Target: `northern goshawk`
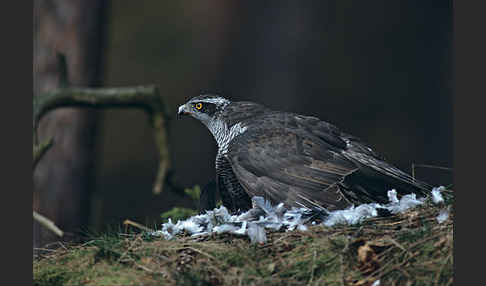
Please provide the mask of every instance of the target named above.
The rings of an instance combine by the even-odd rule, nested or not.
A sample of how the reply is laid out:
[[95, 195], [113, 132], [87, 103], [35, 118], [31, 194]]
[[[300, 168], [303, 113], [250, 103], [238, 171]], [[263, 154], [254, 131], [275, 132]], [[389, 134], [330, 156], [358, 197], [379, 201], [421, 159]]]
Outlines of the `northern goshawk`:
[[216, 158], [216, 181], [223, 205], [233, 212], [247, 210], [252, 207], [251, 197], [260, 195], [274, 204], [282, 202], [289, 207], [323, 207], [329, 210], [343, 209], [352, 205], [373, 202], [388, 203], [387, 190], [396, 189], [398, 195], [413, 193], [426, 196], [432, 188], [428, 184], [416, 180], [409, 175], [388, 163], [358, 138], [342, 132], [336, 127], [315, 117], [299, 115], [294, 113], [275, 111], [253, 102], [233, 102], [220, 96], [205, 94], [193, 98], [178, 108], [178, 115], [189, 115], [201, 121], [213, 135], [218, 145], [218, 152]]

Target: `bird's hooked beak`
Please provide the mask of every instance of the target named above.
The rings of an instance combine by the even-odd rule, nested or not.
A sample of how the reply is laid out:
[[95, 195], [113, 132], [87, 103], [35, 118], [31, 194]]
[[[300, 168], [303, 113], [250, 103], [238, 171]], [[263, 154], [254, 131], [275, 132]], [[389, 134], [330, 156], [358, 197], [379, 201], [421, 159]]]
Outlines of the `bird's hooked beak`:
[[183, 114], [184, 115], [188, 115], [190, 114], [189, 109], [190, 108], [187, 108], [186, 104], [182, 104], [184, 105], [179, 106], [177, 116], [178, 114], [178, 118], [181, 118]]

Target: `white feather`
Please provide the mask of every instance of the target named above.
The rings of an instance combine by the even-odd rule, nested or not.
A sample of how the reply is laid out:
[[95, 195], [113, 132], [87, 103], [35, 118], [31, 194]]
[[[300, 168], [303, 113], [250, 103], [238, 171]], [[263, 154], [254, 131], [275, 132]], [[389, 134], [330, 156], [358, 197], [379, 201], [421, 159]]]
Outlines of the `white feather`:
[[433, 203], [438, 204], [444, 202], [443, 195], [442, 197], [441, 191], [445, 190], [445, 187], [441, 186], [440, 187], [434, 188], [433, 187], [432, 194], [432, 199]]
[[[208, 235], [212, 233], [231, 233], [248, 236], [252, 243], [262, 243], [266, 241], [265, 229], [292, 231], [296, 229], [302, 231], [307, 231], [307, 222], [313, 225], [316, 223], [310, 220], [312, 216], [321, 215], [321, 210], [314, 210], [303, 207], [298, 208], [294, 207], [287, 209], [282, 202], [274, 207], [270, 202], [261, 197], [252, 197], [254, 207], [243, 214], [237, 215], [231, 215], [225, 207], [221, 206], [203, 214], [194, 216], [184, 221], [179, 221], [175, 224], [170, 220], [162, 225], [162, 229], [151, 234], [155, 236], [161, 236], [167, 239], [174, 239], [176, 235], [185, 230], [194, 236]], [[398, 199], [395, 189], [388, 192], [389, 203], [384, 205], [376, 203], [362, 204], [356, 207], [352, 206], [344, 210], [326, 211], [327, 217], [323, 219], [323, 225], [330, 227], [339, 224], [346, 224], [351, 225], [362, 222], [365, 219], [378, 215], [378, 208], [386, 209], [392, 213], [400, 213], [424, 203], [425, 199], [417, 199], [415, 194], [408, 194]], [[440, 223], [448, 219], [449, 213], [447, 209], [440, 212], [436, 220]]]

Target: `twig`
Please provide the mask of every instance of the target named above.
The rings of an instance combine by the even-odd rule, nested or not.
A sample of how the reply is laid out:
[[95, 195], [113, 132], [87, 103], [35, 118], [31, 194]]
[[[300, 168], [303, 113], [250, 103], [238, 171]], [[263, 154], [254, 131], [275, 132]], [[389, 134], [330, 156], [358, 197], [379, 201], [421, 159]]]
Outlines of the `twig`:
[[32, 248], [35, 250], [46, 251], [51, 252], [55, 252], [58, 250], [56, 249], [41, 248]]
[[95, 242], [95, 240], [91, 240], [89, 241], [88, 241], [80, 245], [79, 246], [79, 247], [83, 247], [91, 244]]
[[341, 268], [340, 266], [341, 277], [341, 281], [342, 285], [347, 285], [345, 278], [344, 267], [344, 254], [348, 251], [349, 247], [349, 240], [348, 236], [345, 236], [346, 240], [345, 241], [345, 246], [342, 250], [340, 254], [340, 260]]
[[182, 247], [182, 249], [189, 249], [199, 253], [214, 260], [215, 260], [217, 259], [213, 256], [203, 251], [193, 247], [187, 246], [186, 247]]
[[60, 241], [58, 241], [54, 243], [57, 244], [61, 246], [65, 251], [68, 251], [67, 247]]
[[193, 247], [189, 246], [184, 246], [180, 247], [167, 248], [167, 250], [174, 251], [175, 251], [188, 249], [199, 253], [205, 256], [214, 260], [214, 261], [218, 261], [215, 257], [203, 251]]
[[286, 235], [288, 234], [284, 235], [283, 235], [278, 239], [274, 242], [272, 243], [275, 244], [281, 240], [285, 239], [291, 236], [291, 234]]
[[439, 270], [436, 275], [435, 280], [435, 284], [433, 285], [439, 285], [440, 276], [445, 266], [448, 262], [451, 257], [452, 253], [450, 253], [442, 264]]
[[50, 139], [36, 146], [34, 144], [33, 149], [33, 166], [34, 170], [37, 164], [48, 149], [52, 146], [53, 142], [53, 140], [51, 137]]
[[138, 267], [140, 269], [149, 273], [154, 274], [160, 274], [166, 276], [167, 276], [167, 273], [160, 271], [158, 271], [152, 270], [145, 266], [134, 261], [133, 260], [134, 265]]
[[64, 232], [55, 225], [54, 222], [53, 222], [47, 218], [39, 214], [35, 211], [33, 211], [33, 218], [37, 221], [42, 225], [53, 232], [60, 237], [64, 236]]
[[437, 233], [439, 234], [433, 235], [431, 236], [416, 242], [410, 245], [409, 246], [409, 250], [410, 250], [415, 247], [419, 245], [421, 245], [426, 242], [430, 240], [436, 239], [437, 238], [443, 236], [443, 234], [441, 233]]
[[399, 248], [403, 251], [408, 252], [408, 250], [406, 249], [400, 244], [395, 240], [393, 238], [389, 237], [386, 239], [391, 242], [393, 244]]
[[140, 224], [130, 220], [126, 219], [123, 223], [125, 225], [130, 225], [132, 226], [148, 232], [153, 232], [153, 230]]
[[[140, 239], [140, 235], [136, 235], [138, 236], [132, 241], [131, 242], [128, 247], [126, 251], [118, 258], [117, 263], [120, 263], [125, 256], [131, 251], [139, 240]], [[131, 260], [131, 257], [130, 258]]]
[[315, 265], [316, 255], [316, 250], [314, 250], [313, 253], [313, 259], [311, 267], [311, 276], [307, 284], [308, 285], [312, 285], [313, 277], [314, 279]]
[[[406, 258], [401, 262], [397, 265], [396, 265], [385, 271], [384, 271], [377, 276], [376, 278], [379, 279], [383, 278], [386, 275], [391, 272], [395, 270], [400, 270], [400, 268], [413, 258], [419, 255], [420, 253], [418, 252], [411, 255]], [[377, 273], [377, 271], [376, 271], [368, 276], [369, 277], [370, 277], [375, 273]], [[384, 270], [384, 267], [383, 267], [378, 270]], [[391, 261], [395, 260], [395, 258], [391, 260]]]
[[439, 166], [424, 164], [416, 164], [412, 163], [412, 177], [415, 181], [415, 168], [419, 167], [424, 168], [438, 169], [443, 170], [452, 171], [453, 169], [451, 168]]

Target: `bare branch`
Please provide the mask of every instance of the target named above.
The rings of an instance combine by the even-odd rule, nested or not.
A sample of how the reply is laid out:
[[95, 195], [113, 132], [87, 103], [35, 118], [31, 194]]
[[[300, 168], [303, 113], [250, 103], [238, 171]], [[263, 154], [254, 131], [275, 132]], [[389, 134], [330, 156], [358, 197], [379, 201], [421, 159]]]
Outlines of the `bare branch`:
[[53, 232], [60, 237], [61, 237], [64, 235], [63, 231], [56, 226], [52, 221], [45, 217], [39, 214], [35, 211], [33, 211], [33, 218], [37, 221], [42, 225]]
[[[147, 112], [150, 118], [154, 132], [155, 141], [159, 155], [159, 168], [156, 179], [154, 183], [153, 191], [156, 195], [162, 192], [163, 187], [168, 169], [170, 165], [167, 128], [167, 122], [170, 118], [165, 102], [159, 93], [158, 87], [151, 85], [147, 86], [112, 88], [61, 88], [46, 92], [35, 97], [33, 103], [33, 115], [34, 139], [37, 139], [37, 128], [42, 116], [54, 109], [62, 107], [80, 107], [103, 108], [139, 108]], [[47, 146], [37, 158], [37, 162], [48, 147]], [[40, 147], [33, 147], [36, 149], [41, 150]]]
[[53, 142], [53, 140], [51, 137], [50, 139], [36, 146], [35, 144], [33, 147], [33, 168], [35, 169], [36, 166], [40, 159], [48, 149], [52, 146]]
[[138, 223], [130, 220], [128, 219], [126, 219], [123, 223], [125, 226], [130, 225], [137, 228], [147, 232], [152, 232], [155, 231]]
[[89, 107], [98, 108], [121, 107], [130, 107], [141, 108], [145, 110], [151, 115], [157, 113], [161, 113], [166, 120], [168, 118], [165, 104], [156, 86], [139, 86], [135, 87], [107, 88], [61, 88], [46, 92], [38, 96], [34, 97], [33, 105], [34, 125], [36, 127], [40, 119], [44, 114], [53, 109], [60, 107]]

